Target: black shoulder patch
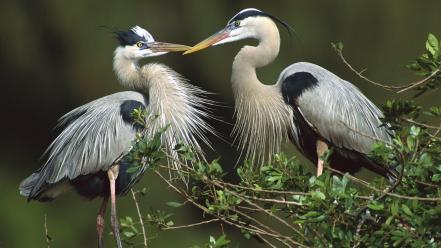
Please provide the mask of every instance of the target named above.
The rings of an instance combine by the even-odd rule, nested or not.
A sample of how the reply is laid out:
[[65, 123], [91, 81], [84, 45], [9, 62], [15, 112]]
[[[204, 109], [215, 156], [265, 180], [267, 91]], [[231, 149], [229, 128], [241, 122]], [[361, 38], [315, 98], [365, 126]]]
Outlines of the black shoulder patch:
[[121, 46], [132, 45], [136, 44], [139, 41], [143, 41], [145, 40], [144, 37], [138, 35], [134, 32], [131, 30], [127, 31], [115, 31], [115, 37], [119, 42]]
[[229, 22], [230, 23], [234, 22], [235, 21], [239, 21], [249, 17], [262, 16], [270, 17], [265, 13], [256, 9], [250, 9], [239, 13], [232, 18]]
[[140, 125], [136, 123], [134, 123], [134, 118], [132, 115], [133, 111], [136, 109], [145, 109], [145, 105], [142, 103], [138, 101], [132, 100], [125, 100], [120, 106], [120, 113], [123, 120], [125, 122], [134, 126], [135, 129], [140, 129], [144, 128]]
[[305, 90], [310, 89], [318, 85], [318, 80], [311, 73], [307, 72], [297, 72], [285, 78], [282, 84], [282, 94], [284, 99], [287, 104], [294, 104], [294, 100], [300, 96]]

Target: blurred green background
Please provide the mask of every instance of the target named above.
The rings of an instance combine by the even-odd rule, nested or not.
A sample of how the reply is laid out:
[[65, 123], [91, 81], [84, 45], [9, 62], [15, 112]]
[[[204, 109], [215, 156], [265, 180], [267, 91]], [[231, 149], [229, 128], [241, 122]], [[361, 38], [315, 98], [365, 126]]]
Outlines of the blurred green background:
[[[441, 1], [374, 0], [354, 1], [305, 0], [301, 1], [233, 0], [226, 1], [202, 0], [175, 1], [169, 0], [136, 1], [98, 0], [59, 1], [1, 0], [0, 5], [0, 48], [1, 108], [0, 191], [0, 247], [45, 247], [44, 214], [47, 213], [49, 233], [53, 238], [52, 247], [96, 247], [95, 220], [100, 200], [88, 201], [71, 192], [66, 194], [49, 204], [35, 202], [29, 203], [18, 194], [18, 183], [42, 164], [41, 155], [58, 132], [52, 129], [62, 114], [93, 99], [122, 90], [112, 71], [112, 55], [117, 43], [109, 32], [99, 27], [103, 25], [125, 29], [137, 24], [149, 30], [157, 40], [192, 45], [223, 27], [234, 14], [243, 8], [254, 7], [275, 15], [293, 26], [299, 35], [292, 42], [282, 30], [282, 46], [279, 58], [271, 65], [259, 71], [260, 80], [272, 84], [284, 67], [294, 62], [305, 61], [316, 63], [353, 82], [371, 99], [380, 106], [389, 97], [410, 97], [411, 93], [397, 96], [358, 79], [343, 65], [330, 46], [331, 41], [344, 41], [346, 58], [357, 68], [368, 68], [366, 74], [373, 79], [392, 84], [400, 84], [417, 79], [404, 67], [407, 62], [417, 57], [423, 50], [428, 32], [441, 36]], [[231, 123], [233, 101], [229, 82], [231, 63], [235, 54], [246, 41], [213, 48], [188, 56], [173, 54], [148, 60], [163, 62], [206, 90], [217, 93], [216, 100], [225, 102], [228, 107], [215, 112]], [[152, 247], [188, 247], [208, 241], [208, 235], [220, 235], [220, 227], [215, 225], [158, 233], [152, 227], [148, 227]], [[149, 191], [141, 200], [142, 209], [157, 208], [174, 211], [164, 204], [168, 201], [179, 201], [177, 197], [151, 173], [147, 173], [137, 188], [147, 187]], [[231, 170], [237, 155], [229, 144], [215, 140], [215, 152], [210, 153], [211, 157], [222, 156], [222, 165]], [[199, 212], [191, 208], [178, 210], [174, 218], [176, 225], [190, 223], [201, 219]], [[135, 209], [130, 196], [118, 199], [118, 216], [135, 215]], [[258, 247], [259, 243], [242, 239], [239, 232], [227, 230], [236, 245]], [[424, 105], [441, 103], [439, 90], [417, 100]], [[215, 122], [216, 127], [227, 136], [232, 126]], [[107, 247], [114, 247], [113, 237], [106, 235]]]

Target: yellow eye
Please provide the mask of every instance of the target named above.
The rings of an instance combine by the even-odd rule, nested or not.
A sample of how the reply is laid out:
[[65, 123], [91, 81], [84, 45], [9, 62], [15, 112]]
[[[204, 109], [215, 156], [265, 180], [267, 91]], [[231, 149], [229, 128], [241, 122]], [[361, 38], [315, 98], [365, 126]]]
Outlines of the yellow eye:
[[143, 42], [139, 41], [136, 43], [137, 48], [138, 47], [139, 48], [143, 47]]
[[235, 27], [239, 27], [240, 25], [240, 21], [235, 21], [234, 24]]

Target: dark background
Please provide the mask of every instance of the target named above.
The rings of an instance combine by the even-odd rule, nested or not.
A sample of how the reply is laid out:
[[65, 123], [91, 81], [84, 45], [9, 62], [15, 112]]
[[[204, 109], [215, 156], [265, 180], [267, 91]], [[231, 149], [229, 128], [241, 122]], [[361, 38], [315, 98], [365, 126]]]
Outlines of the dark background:
[[[390, 84], [400, 84], [417, 79], [404, 66], [422, 53], [428, 32], [441, 36], [441, 1], [372, 0], [356, 1], [311, 0], [307, 1], [238, 1], [203, 1], [197, 0], [177, 1], [165, 0], [146, 1], [88, 0], [62, 1], [1, 0], [0, 5], [0, 58], [1, 106], [0, 193], [0, 247], [45, 247], [44, 214], [47, 213], [49, 232], [53, 239], [52, 247], [95, 247], [95, 219], [100, 200], [87, 201], [72, 193], [66, 193], [51, 204], [29, 203], [18, 194], [18, 183], [42, 164], [41, 155], [57, 134], [53, 129], [58, 118], [68, 111], [91, 100], [123, 89], [117, 82], [112, 69], [112, 56], [117, 44], [110, 33], [98, 26], [104, 25], [125, 29], [137, 24], [149, 30], [158, 41], [166, 41], [192, 45], [223, 27], [234, 14], [243, 8], [255, 7], [277, 16], [294, 27], [300, 36], [291, 41], [283, 30], [280, 56], [273, 64], [258, 71], [262, 82], [273, 83], [283, 68], [294, 62], [307, 61], [319, 64], [355, 84], [378, 105], [393, 97], [410, 97], [410, 93], [398, 95], [384, 91], [357, 78], [343, 65], [330, 46], [330, 42], [342, 40], [345, 44], [345, 54], [356, 68], [368, 68], [366, 76]], [[229, 82], [231, 63], [237, 50], [248, 41], [213, 48], [188, 56], [173, 54], [144, 61], [157, 61], [167, 64], [205, 90], [217, 93], [216, 99], [225, 102], [229, 108], [221, 108], [216, 112], [231, 123], [233, 101]], [[208, 241], [208, 235], [220, 235], [219, 226], [212, 226], [164, 232], [158, 236], [154, 228], [147, 228], [153, 247], [185, 247]], [[136, 188], [147, 187], [150, 193], [141, 199], [142, 209], [161, 208], [167, 211], [175, 211], [164, 204], [168, 201], [178, 201], [177, 197], [149, 171]], [[222, 164], [228, 169], [233, 167], [237, 155], [228, 144], [216, 141], [216, 150], [211, 157], [222, 156]], [[175, 221], [178, 225], [200, 220], [200, 213], [189, 207], [176, 212]], [[135, 209], [130, 196], [118, 199], [119, 216], [135, 215]], [[440, 92], [436, 91], [417, 101], [423, 105], [440, 104]], [[236, 238], [233, 243], [257, 247], [257, 242]], [[219, 131], [227, 136], [232, 127], [218, 124]], [[114, 245], [112, 237], [107, 235], [106, 243], [110, 248]]]

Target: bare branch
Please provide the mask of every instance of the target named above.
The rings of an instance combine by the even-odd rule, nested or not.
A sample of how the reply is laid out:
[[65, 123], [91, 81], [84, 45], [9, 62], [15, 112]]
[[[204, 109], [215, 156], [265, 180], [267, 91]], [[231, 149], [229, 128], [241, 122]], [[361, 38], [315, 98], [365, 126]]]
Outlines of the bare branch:
[[426, 82], [434, 77], [440, 73], [441, 68], [439, 68], [432, 72], [432, 74], [425, 78], [421, 80], [402, 85], [396, 86], [392, 86], [377, 82], [374, 81], [368, 78], [362, 74], [362, 73], [367, 70], [365, 69], [361, 71], [356, 70], [346, 59], [343, 54], [344, 53], [340, 50], [336, 50], [338, 55], [346, 66], [359, 77], [364, 80], [374, 85], [390, 91], [393, 91], [397, 93], [402, 93], [420, 85]]
[[434, 77], [439, 74], [441, 68], [437, 68], [436, 70], [432, 72], [432, 74], [425, 78], [419, 81], [415, 82], [411, 84], [407, 87], [398, 91], [397, 92], [397, 93], [401, 93], [411, 89], [420, 85], [426, 82], [430, 79]]
[[[293, 240], [289, 237], [278, 234], [265, 231], [249, 223], [242, 223], [238, 224], [224, 216], [217, 215], [208, 210], [207, 208], [200, 204], [194, 201], [192, 197], [189, 196], [186, 192], [179, 189], [168, 180], [159, 172], [155, 170], [155, 173], [175, 191], [183, 197], [189, 202], [200, 209], [205, 213], [212, 215], [217, 218], [223, 222], [227, 224], [232, 225], [240, 229], [246, 230], [252, 233], [259, 234], [271, 237], [286, 245], [288, 247], [293, 247], [293, 245], [300, 247], [308, 247]], [[261, 210], [260, 206], [256, 206]], [[287, 243], [288, 240], [291, 244]]]
[[202, 221], [200, 222], [190, 224], [178, 226], [171, 226], [163, 227], [160, 229], [165, 230], [179, 229], [192, 227], [206, 224], [214, 222], [217, 222], [221, 220], [218, 218], [214, 218], [216, 219], [211, 219], [206, 221]]
[[140, 223], [143, 236], [144, 247], [147, 248], [147, 237], [145, 228], [141, 212], [139, 206], [136, 196], [136, 194], [133, 189], [129, 190], [131, 191], [132, 199], [134, 200], [139, 220]]
[[244, 197], [250, 199], [258, 201], [266, 202], [277, 203], [275, 204], [291, 205], [300, 206], [304, 206], [303, 204], [296, 202], [292, 201], [288, 201], [284, 199], [280, 200], [276, 199], [271, 199], [261, 198], [249, 196], [244, 195]]
[[431, 129], [436, 129], [440, 128], [438, 126], [434, 126], [419, 122], [416, 121], [408, 118], [402, 118], [404, 121], [420, 126]]
[[47, 224], [47, 215], [45, 212], [44, 217], [44, 222], [45, 238], [47, 246], [47, 248], [50, 248], [51, 237], [49, 236]]

